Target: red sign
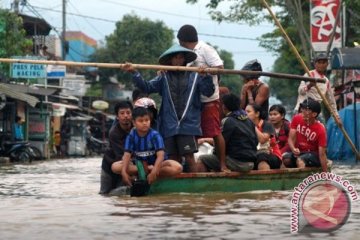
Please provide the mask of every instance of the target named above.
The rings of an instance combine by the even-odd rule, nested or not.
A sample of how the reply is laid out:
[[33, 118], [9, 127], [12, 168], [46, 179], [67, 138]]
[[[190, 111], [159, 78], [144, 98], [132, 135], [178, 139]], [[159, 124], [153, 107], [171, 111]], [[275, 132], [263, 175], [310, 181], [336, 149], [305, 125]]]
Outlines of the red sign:
[[31, 124], [29, 124], [29, 134], [32, 134], [45, 133], [46, 129], [45, 122], [41, 121], [43, 122], [31, 122]]
[[[311, 28], [311, 39], [312, 45], [316, 52], [322, 51], [322, 52], [326, 51], [330, 40], [330, 37], [333, 31], [336, 20], [337, 11], [341, 10], [341, 0], [311, 0], [311, 10], [310, 14]], [[331, 49], [335, 47], [341, 47], [341, 18], [336, 27], [336, 33], [332, 45]]]

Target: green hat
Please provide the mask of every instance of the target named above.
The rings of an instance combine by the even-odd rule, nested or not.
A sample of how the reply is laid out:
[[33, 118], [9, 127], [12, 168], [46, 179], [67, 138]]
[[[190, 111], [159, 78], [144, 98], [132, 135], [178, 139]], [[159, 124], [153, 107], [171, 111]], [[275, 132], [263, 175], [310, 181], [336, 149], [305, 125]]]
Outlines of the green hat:
[[161, 55], [159, 58], [159, 63], [162, 65], [170, 65], [170, 58], [179, 53], [183, 53], [185, 57], [185, 62], [186, 64], [191, 62], [195, 60], [197, 57], [196, 53], [193, 51], [189, 49], [183, 47], [177, 44], [174, 44], [173, 46], [168, 49], [163, 53]]

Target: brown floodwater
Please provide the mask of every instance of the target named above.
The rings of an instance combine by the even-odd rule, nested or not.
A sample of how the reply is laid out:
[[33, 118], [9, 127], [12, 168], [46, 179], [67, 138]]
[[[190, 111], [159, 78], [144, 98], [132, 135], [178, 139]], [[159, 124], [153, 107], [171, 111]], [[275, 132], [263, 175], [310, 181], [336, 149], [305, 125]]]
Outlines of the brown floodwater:
[[[210, 239], [307, 239], [311, 238], [318, 239], [322, 238], [331, 239], [359, 239], [360, 231], [360, 201], [352, 202], [350, 217], [345, 225], [332, 233], [290, 234], [290, 212], [292, 191], [269, 191], [238, 193], [180, 194], [160, 195], [137, 198], [122, 196], [105, 197], [98, 194], [101, 158], [69, 158], [71, 159], [52, 160], [25, 165], [12, 165], [0, 166], [0, 239], [88, 239]], [[350, 181], [356, 188], [360, 190], [360, 166], [336, 166], [332, 171]]]

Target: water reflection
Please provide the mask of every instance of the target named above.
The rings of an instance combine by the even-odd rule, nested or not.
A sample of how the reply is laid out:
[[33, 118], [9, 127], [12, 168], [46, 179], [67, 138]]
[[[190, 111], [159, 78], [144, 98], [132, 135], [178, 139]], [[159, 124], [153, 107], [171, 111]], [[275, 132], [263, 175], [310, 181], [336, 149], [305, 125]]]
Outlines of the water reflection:
[[[302, 239], [311, 238], [344, 239], [357, 239], [360, 232], [360, 202], [353, 202], [351, 215], [347, 224], [334, 233], [328, 234], [290, 235], [290, 207], [291, 191], [281, 191], [277, 192], [267, 191], [246, 193], [188, 194], [175, 194], [151, 196], [142, 198], [118, 197], [105, 197], [98, 195], [99, 185], [100, 159], [95, 157], [90, 159], [68, 159], [48, 161], [27, 165], [18, 165], [0, 166], [0, 239], [171, 239], [252, 239], [256, 238], [273, 239], [286, 238]], [[336, 167], [333, 171], [351, 181], [360, 190], [359, 166], [352, 169], [348, 167]]]

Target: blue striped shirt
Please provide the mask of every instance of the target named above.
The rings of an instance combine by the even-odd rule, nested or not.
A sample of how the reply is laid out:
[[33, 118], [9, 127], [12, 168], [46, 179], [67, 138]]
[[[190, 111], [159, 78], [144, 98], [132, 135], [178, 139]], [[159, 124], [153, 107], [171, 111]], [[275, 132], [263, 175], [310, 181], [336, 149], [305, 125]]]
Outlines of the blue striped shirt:
[[156, 131], [152, 129], [148, 131], [147, 135], [143, 136], [144, 137], [139, 136], [135, 128], [133, 128], [130, 132], [126, 138], [124, 150], [132, 154], [134, 158], [139, 160], [146, 161], [149, 165], [153, 165], [156, 160], [156, 153], [161, 150], [164, 150], [164, 143], [162, 138], [160, 134]]

